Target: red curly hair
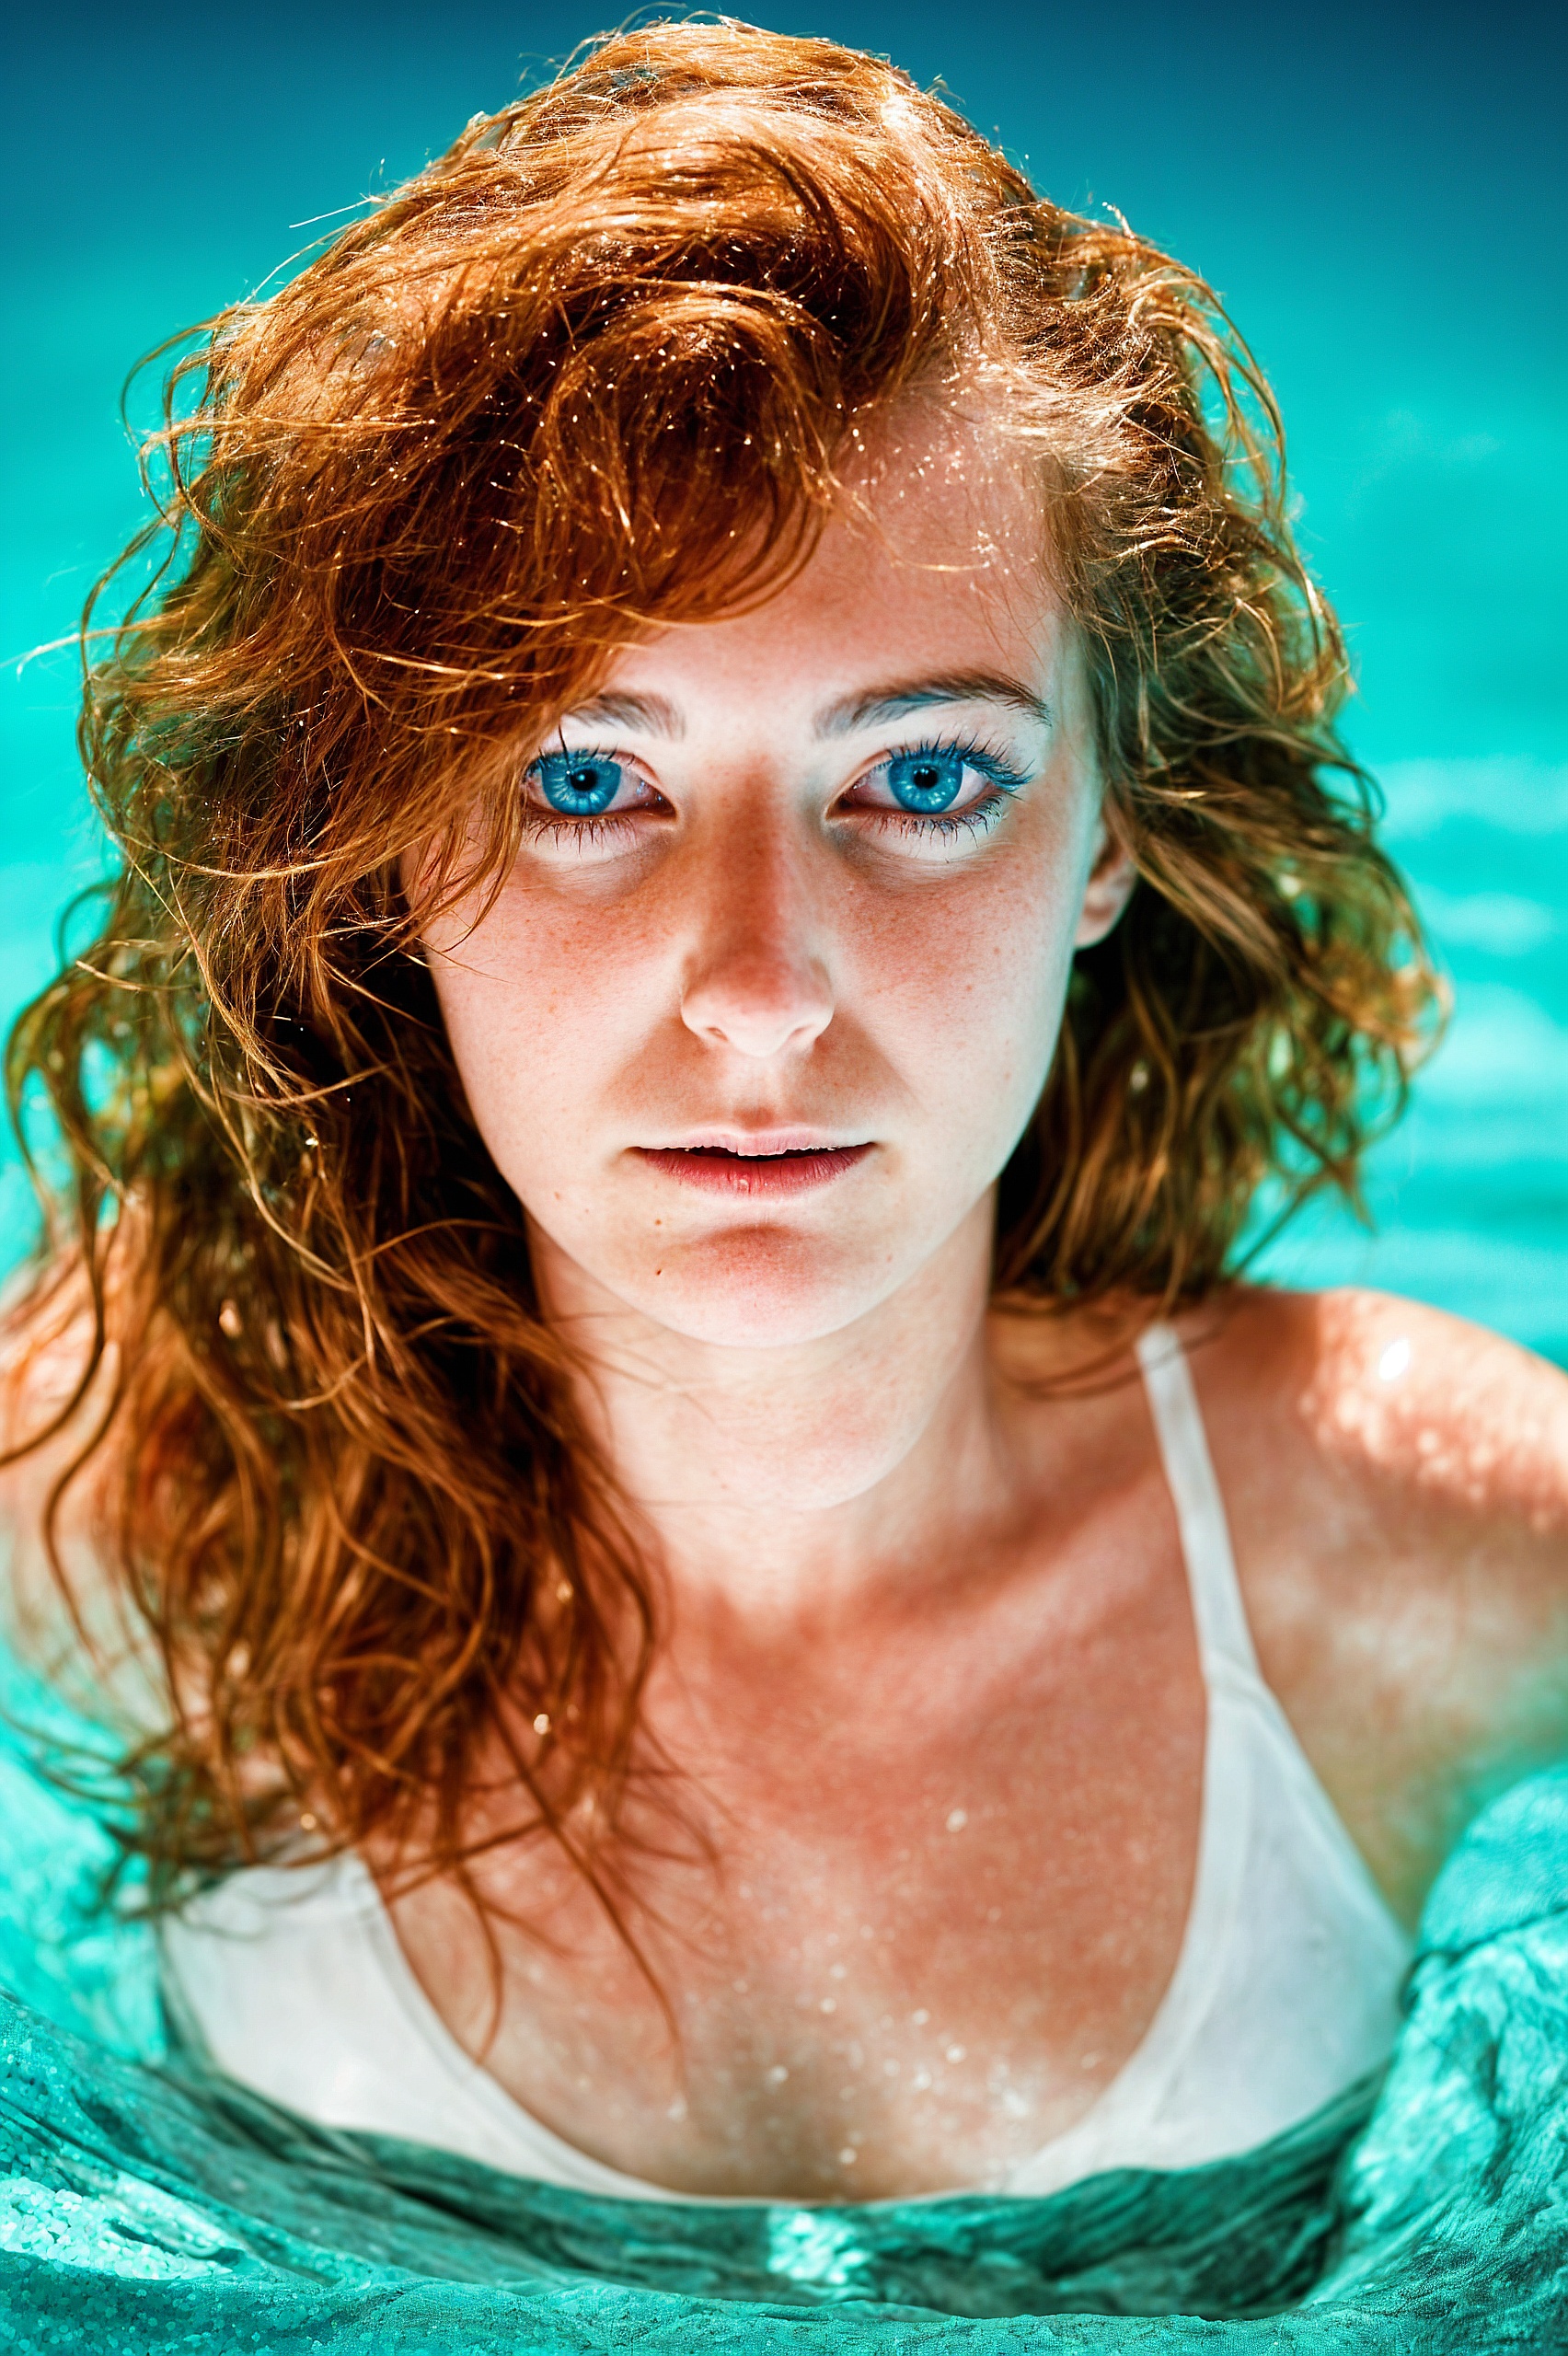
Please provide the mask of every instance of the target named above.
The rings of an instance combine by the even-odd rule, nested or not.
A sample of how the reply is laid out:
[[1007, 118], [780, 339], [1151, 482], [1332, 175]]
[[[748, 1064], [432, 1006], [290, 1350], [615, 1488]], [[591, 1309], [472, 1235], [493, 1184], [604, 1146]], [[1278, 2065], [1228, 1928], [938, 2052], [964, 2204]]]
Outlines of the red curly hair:
[[1055, 1068], [1002, 1184], [996, 1281], [1044, 1310], [1142, 1294], [1151, 1306], [1202, 1297], [1230, 1271], [1259, 1182], [1353, 1186], [1368, 1124], [1398, 1099], [1433, 993], [1403, 890], [1371, 838], [1366, 792], [1332, 732], [1346, 674], [1339, 632], [1291, 545], [1273, 401], [1203, 283], [1127, 229], [1059, 210], [953, 112], [889, 65], [842, 48], [729, 24], [653, 26], [601, 42], [550, 86], [485, 120], [269, 297], [228, 310], [174, 369], [162, 435], [161, 570], [88, 672], [81, 743], [120, 865], [96, 941], [20, 1017], [8, 1047], [12, 1104], [48, 1108], [47, 1241], [17, 1319], [35, 1336], [70, 1302], [91, 1299], [87, 1363], [51, 1430], [89, 1418], [53, 1498], [98, 1465], [106, 1557], [159, 1656], [168, 1708], [130, 1760], [155, 1891], [263, 1853], [304, 1817], [326, 1848], [369, 1842], [425, 1870], [463, 1870], [479, 1763], [501, 1740], [523, 1828], [552, 1831], [601, 1886], [653, 1634], [647, 1581], [575, 1407], [564, 1348], [537, 1314], [521, 1210], [475, 1133], [417, 942], [431, 907], [472, 879], [438, 856], [421, 907], [399, 890], [402, 862], [479, 831], [492, 884], [516, 853], [520, 768], [614, 650], [644, 627], [763, 601], [806, 560], [867, 431], [906, 394], [974, 382], [1037, 453], [1052, 549], [1089, 657], [1112, 820], [1141, 878], [1117, 931], [1079, 956]]

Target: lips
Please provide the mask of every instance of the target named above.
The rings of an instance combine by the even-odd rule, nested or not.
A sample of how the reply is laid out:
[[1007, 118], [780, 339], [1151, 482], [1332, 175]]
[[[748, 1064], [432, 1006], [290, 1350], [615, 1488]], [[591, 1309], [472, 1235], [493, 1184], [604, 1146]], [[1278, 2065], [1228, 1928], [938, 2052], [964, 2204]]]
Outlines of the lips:
[[789, 1147], [769, 1150], [705, 1144], [680, 1148], [638, 1149], [638, 1158], [648, 1167], [685, 1185], [709, 1193], [745, 1198], [776, 1198], [800, 1194], [828, 1184], [858, 1167], [873, 1149], [870, 1145]]

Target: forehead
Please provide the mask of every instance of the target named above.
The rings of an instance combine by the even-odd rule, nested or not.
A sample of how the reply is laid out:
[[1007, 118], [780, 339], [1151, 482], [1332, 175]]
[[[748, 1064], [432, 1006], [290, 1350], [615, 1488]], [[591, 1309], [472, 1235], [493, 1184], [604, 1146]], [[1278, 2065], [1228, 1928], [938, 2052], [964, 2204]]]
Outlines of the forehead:
[[675, 692], [720, 688], [727, 680], [774, 703], [796, 698], [817, 703], [836, 684], [848, 690], [866, 677], [925, 669], [934, 673], [997, 670], [1037, 680], [1055, 666], [1066, 624], [1052, 579], [1039, 475], [1026, 450], [984, 412], [912, 400], [855, 441], [838, 507], [807, 563], [784, 589], [753, 611], [712, 622], [671, 626], [620, 652], [609, 665], [604, 687], [630, 691], [658, 682]]

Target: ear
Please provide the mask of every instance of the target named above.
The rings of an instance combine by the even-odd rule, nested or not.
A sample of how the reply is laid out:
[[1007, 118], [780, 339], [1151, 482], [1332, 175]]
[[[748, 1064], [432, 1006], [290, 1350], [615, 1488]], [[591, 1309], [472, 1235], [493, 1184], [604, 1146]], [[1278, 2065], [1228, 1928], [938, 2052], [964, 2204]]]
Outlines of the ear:
[[1138, 877], [1132, 853], [1117, 839], [1102, 816], [1098, 823], [1098, 842], [1075, 937], [1075, 949], [1097, 944], [1109, 934], [1123, 913]]

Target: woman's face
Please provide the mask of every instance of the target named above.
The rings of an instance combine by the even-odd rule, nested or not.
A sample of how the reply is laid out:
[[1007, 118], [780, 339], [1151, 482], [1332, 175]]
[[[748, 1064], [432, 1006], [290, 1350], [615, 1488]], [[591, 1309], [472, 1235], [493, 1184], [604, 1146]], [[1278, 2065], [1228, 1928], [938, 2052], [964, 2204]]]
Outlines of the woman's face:
[[673, 627], [617, 655], [601, 692], [568, 716], [523, 783], [527, 826], [516, 865], [483, 918], [459, 909], [429, 930], [426, 944], [459, 1072], [486, 1144], [526, 1209], [548, 1297], [631, 1311], [706, 1342], [757, 1346], [805, 1341], [839, 1330], [889, 1297], [967, 1231], [986, 1247], [995, 1184], [1043, 1089], [1057, 1036], [1072, 953], [1114, 923], [1130, 882], [1124, 861], [1107, 849], [1088, 698], [1074, 634], [1045, 574], [1039, 509], [1021, 468], [982, 426], [932, 411], [905, 414], [863, 471], [861, 516], [836, 522], [794, 584], [759, 611], [715, 623]]

